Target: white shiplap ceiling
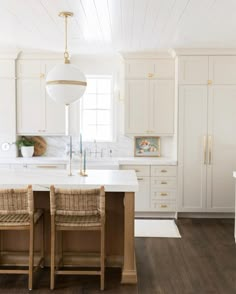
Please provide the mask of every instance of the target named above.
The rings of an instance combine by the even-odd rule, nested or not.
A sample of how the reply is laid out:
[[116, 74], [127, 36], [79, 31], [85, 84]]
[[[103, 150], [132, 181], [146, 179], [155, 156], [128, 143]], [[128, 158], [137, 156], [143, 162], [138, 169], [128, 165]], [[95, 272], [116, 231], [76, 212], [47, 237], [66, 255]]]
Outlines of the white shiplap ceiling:
[[69, 20], [69, 51], [80, 54], [109, 53], [120, 51], [150, 51], [181, 47], [207, 48], [212, 47], [236, 47], [236, 0], [0, 0], [0, 46], [11, 46], [19, 49], [24, 48], [62, 51], [64, 46], [64, 20], [58, 17], [58, 11], [74, 11], [75, 17]]

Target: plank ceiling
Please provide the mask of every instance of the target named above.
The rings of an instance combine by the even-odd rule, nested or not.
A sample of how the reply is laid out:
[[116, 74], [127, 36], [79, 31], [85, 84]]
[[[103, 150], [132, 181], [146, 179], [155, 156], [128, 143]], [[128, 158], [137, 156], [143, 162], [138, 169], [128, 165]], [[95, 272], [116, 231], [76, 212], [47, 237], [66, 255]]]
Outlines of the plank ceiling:
[[75, 17], [69, 21], [69, 47], [71, 52], [85, 54], [104, 53], [122, 51], [135, 51], [158, 50], [181, 47], [236, 47], [236, 0], [230, 0], [0, 0], [0, 45], [4, 47], [9, 45], [19, 48], [29, 48], [62, 51], [64, 39], [63, 35], [64, 27], [63, 20], [57, 16], [59, 11], [74, 11]]

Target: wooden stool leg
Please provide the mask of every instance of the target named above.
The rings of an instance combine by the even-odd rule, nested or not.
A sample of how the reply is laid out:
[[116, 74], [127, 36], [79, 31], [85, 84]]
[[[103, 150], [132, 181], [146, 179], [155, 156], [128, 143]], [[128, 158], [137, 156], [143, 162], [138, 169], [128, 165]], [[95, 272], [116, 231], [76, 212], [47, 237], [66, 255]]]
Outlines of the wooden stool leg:
[[44, 267], [45, 255], [45, 231], [44, 226], [45, 228], [44, 221], [44, 213], [41, 218], [42, 218], [41, 221], [41, 258], [43, 258], [43, 262], [41, 267]]
[[55, 282], [55, 217], [53, 216], [51, 216], [51, 270], [50, 285], [50, 289], [53, 290], [55, 285], [54, 286]]
[[30, 228], [29, 233], [30, 234], [29, 241], [29, 277], [28, 286], [29, 290], [32, 290], [33, 288], [33, 276], [34, 258], [34, 223], [33, 216], [31, 216], [30, 224]]
[[101, 269], [100, 284], [100, 289], [103, 290], [104, 290], [104, 286], [105, 272], [105, 230], [104, 225], [103, 223], [101, 230], [101, 252], [100, 259], [101, 257], [100, 262], [101, 267], [100, 271]]

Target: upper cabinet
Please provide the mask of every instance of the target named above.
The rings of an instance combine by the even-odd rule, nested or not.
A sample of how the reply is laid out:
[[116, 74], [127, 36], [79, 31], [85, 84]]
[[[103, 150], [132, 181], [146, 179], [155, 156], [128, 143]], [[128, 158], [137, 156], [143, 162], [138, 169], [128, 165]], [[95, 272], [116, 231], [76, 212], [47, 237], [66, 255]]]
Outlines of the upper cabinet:
[[181, 85], [232, 85], [236, 84], [236, 56], [201, 56], [180, 56], [178, 59], [178, 83]]
[[181, 56], [178, 61], [178, 83], [181, 84], [186, 85], [190, 84], [194, 85], [201, 84], [207, 85], [209, 79], [208, 74], [208, 56]]
[[236, 56], [210, 56], [209, 59], [209, 78], [212, 82], [212, 84], [219, 85], [235, 85], [236, 83]]
[[143, 79], [151, 79], [149, 78], [158, 79], [174, 79], [174, 73], [175, 73], [173, 60], [169, 59], [151, 59], [153, 60], [147, 59], [130, 59], [132, 60], [127, 60], [125, 63], [125, 78], [128, 79], [134, 79], [138, 78]]
[[174, 62], [172, 58], [154, 59], [141, 59], [125, 59], [125, 75], [124, 79], [125, 89], [125, 133], [130, 136], [135, 135], [174, 135], [174, 107], [175, 103], [174, 84]]
[[65, 113], [64, 106], [55, 102], [47, 95], [45, 85], [45, 78], [49, 70], [57, 64], [62, 62], [62, 60], [32, 59], [28, 60], [22, 59], [24, 60], [18, 60], [17, 65], [17, 134], [22, 135], [26, 135], [39, 134], [44, 135], [48, 134], [53, 135], [63, 135], [65, 131]]

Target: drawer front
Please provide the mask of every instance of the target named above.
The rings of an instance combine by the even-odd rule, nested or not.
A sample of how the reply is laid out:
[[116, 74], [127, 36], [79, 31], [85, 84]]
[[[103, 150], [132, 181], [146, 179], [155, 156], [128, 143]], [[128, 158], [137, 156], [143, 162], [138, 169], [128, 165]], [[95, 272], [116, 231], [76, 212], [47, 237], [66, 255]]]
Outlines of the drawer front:
[[162, 202], [153, 200], [151, 202], [151, 209], [157, 211], [176, 211], [176, 204], [175, 202], [161, 201]]
[[163, 201], [170, 200], [176, 200], [176, 191], [172, 190], [164, 190], [166, 189], [158, 190], [152, 189], [151, 192], [151, 200], [159, 200]]
[[120, 169], [125, 170], [135, 170], [137, 176], [150, 176], [150, 166], [146, 165], [148, 166], [142, 165], [122, 165], [121, 164]]
[[177, 183], [177, 181], [175, 177], [164, 178], [160, 177], [152, 177], [151, 180], [151, 186], [152, 188], [169, 189], [176, 189]]
[[158, 176], [167, 177], [172, 176], [172, 177], [177, 175], [177, 167], [175, 166], [151, 166], [151, 176]]

